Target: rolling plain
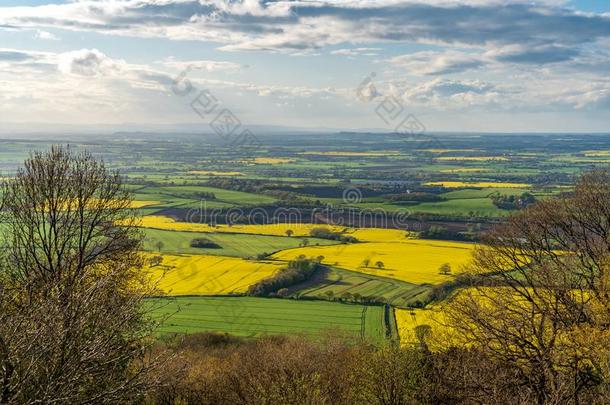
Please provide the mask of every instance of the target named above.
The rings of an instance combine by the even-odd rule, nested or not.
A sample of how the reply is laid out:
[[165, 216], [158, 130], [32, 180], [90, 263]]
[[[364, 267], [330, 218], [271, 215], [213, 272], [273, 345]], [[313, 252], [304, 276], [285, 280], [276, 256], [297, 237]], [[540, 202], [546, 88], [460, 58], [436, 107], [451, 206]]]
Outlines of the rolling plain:
[[[160, 323], [159, 334], [174, 334], [210, 331], [246, 336], [269, 334], [318, 334], [335, 331], [369, 339], [413, 342], [416, 327], [430, 324], [433, 330], [441, 328], [435, 320], [443, 303], [460, 289], [460, 275], [467, 271], [471, 255], [484, 233], [533, 201], [570, 191], [576, 173], [610, 164], [610, 152], [604, 148], [609, 136], [574, 137], [567, 143], [556, 135], [501, 137], [482, 134], [427, 136], [416, 142], [403, 140], [399, 134], [334, 134], [332, 140], [319, 134], [305, 137], [260, 135], [261, 147], [232, 147], [213, 137], [182, 135], [169, 143], [151, 133], [146, 141], [128, 136], [100, 142], [88, 142], [87, 147], [123, 173], [135, 200], [131, 207], [141, 214], [140, 228], [144, 235], [143, 254], [148, 263], [145, 269], [163, 296], [149, 298]], [[298, 259], [319, 263], [319, 269], [313, 274], [263, 295], [253, 295], [253, 287], [282, 275]], [[33, 145], [18, 141], [1, 141], [8, 157], [4, 175], [10, 176], [19, 159]], [[41, 140], [34, 146], [43, 150], [49, 143]], [[428, 147], [432, 141], [441, 147]]]

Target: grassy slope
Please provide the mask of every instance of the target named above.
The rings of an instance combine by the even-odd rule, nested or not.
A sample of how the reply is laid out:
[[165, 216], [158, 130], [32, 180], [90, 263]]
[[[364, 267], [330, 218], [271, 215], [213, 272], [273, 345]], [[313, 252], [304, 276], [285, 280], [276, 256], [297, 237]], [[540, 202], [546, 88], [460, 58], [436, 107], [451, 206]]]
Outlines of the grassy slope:
[[330, 268], [324, 280], [318, 280], [314, 283], [303, 288], [295, 294], [300, 296], [324, 299], [329, 299], [327, 294], [330, 290], [335, 298], [340, 298], [344, 293], [355, 294], [359, 294], [363, 297], [371, 296], [382, 297], [384, 301], [394, 306], [403, 307], [413, 303], [418, 300], [424, 301], [431, 287], [417, 285], [389, 278], [354, 272], [342, 269], [334, 268]]

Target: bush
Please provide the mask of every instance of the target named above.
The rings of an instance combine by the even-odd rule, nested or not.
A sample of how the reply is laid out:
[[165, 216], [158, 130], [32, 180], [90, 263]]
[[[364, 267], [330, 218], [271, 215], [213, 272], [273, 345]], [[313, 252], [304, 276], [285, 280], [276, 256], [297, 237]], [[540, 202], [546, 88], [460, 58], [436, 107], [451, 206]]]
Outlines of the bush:
[[458, 232], [450, 230], [445, 227], [436, 225], [431, 225], [428, 229], [424, 230], [419, 233], [419, 237], [423, 239], [447, 240], [466, 241], [475, 241], [477, 237], [476, 234], [468, 232]]
[[525, 192], [520, 196], [510, 195], [496, 194], [491, 196], [493, 204], [499, 208], [509, 210], [517, 210], [522, 209], [526, 207], [535, 203], [536, 199], [531, 193]]
[[200, 248], [217, 249], [222, 248], [221, 246], [207, 238], [196, 238], [192, 240], [191, 239], [190, 245], [191, 247], [196, 248]]
[[321, 227], [317, 228], [313, 228], [310, 232], [310, 236], [316, 238], [331, 240], [335, 240], [347, 243], [355, 243], [359, 242], [358, 239], [352, 236], [346, 235], [340, 232], [334, 232], [327, 228]]

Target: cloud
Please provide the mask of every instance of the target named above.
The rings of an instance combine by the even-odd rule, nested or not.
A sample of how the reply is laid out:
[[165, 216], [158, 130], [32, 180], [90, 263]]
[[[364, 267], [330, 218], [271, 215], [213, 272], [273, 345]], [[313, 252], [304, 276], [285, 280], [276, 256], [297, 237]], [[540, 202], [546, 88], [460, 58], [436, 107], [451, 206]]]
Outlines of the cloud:
[[572, 60], [580, 54], [580, 50], [573, 48], [560, 46], [550, 45], [527, 47], [520, 45], [514, 45], [505, 47], [489, 53], [496, 61], [503, 62], [525, 64], [536, 64], [540, 65], [553, 63], [564, 62]]
[[407, 73], [418, 75], [441, 75], [457, 73], [479, 68], [488, 63], [481, 55], [467, 53], [455, 51], [438, 52], [430, 51], [424, 51], [411, 54], [403, 55], [388, 59], [386, 62], [392, 65], [402, 68]]
[[35, 59], [34, 55], [30, 52], [8, 49], [0, 49], [0, 62], [4, 61], [13, 62], [22, 62]]
[[45, 40], [59, 40], [59, 38], [53, 34], [47, 31], [39, 30], [37, 30], [36, 33], [35, 37], [38, 39]]
[[58, 56], [58, 68], [60, 72], [84, 76], [109, 75], [120, 71], [124, 62], [120, 61], [115, 61], [96, 49], [83, 49], [76, 51], [63, 53]]
[[183, 70], [187, 69], [194, 70], [203, 70], [208, 72], [225, 71], [236, 71], [246, 67], [247, 66], [232, 62], [227, 61], [207, 60], [178, 61], [173, 58], [169, 58], [162, 62], [163, 65], [174, 69]]
[[381, 49], [382, 48], [373, 48], [362, 47], [358, 48], [347, 48], [334, 50], [329, 53], [335, 55], [339, 55], [351, 57], [364, 56], [376, 56]]
[[455, 108], [462, 108], [475, 105], [487, 105], [497, 103], [500, 96], [508, 92], [493, 84], [477, 80], [451, 80], [438, 78], [433, 80], [422, 83], [404, 92], [402, 98], [410, 104], [421, 105], [440, 109]]
[[25, 28], [40, 28], [47, 27], [102, 32], [143, 37], [162, 37], [178, 40], [195, 40], [218, 42], [223, 50], [257, 50], [299, 52], [331, 45], [403, 42], [473, 46], [491, 46], [521, 45], [528, 48], [546, 46], [573, 48], [610, 36], [610, 17], [606, 15], [579, 12], [561, 7], [563, 1], [548, 1], [544, 2], [475, 0], [467, 1], [391, 1], [383, 0], [376, 2], [366, 0], [313, 2], [265, 1], [248, 0], [239, 2], [218, 0], [204, 2], [192, 0], [132, 0], [90, 1], [33, 7], [0, 7], [0, 24]]
[[[574, 48], [549, 45], [528, 47], [521, 45], [511, 45], [498, 48], [493, 48], [489, 50], [481, 49], [474, 49], [468, 52], [451, 50], [439, 51], [425, 51], [396, 56], [383, 61], [401, 69], [404, 73], [421, 76], [428, 75], [442, 75], [457, 74], [483, 68], [507, 68], [511, 65], [534, 65], [541, 66], [576, 61], [582, 52]], [[578, 63], [583, 63], [585, 59], [579, 59]]]

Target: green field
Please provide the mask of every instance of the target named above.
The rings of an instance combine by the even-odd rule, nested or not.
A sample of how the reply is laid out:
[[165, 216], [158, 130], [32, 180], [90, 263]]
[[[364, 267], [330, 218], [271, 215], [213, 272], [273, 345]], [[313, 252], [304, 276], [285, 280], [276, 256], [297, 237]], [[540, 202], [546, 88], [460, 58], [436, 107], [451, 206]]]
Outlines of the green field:
[[296, 292], [295, 295], [312, 298], [325, 299], [341, 299], [346, 296], [343, 294], [351, 294], [350, 300], [353, 300], [353, 296], [357, 294], [362, 297], [376, 297], [389, 304], [398, 307], [407, 307], [417, 301], [425, 301], [427, 295], [431, 287], [407, 283], [399, 280], [371, 275], [335, 268], [330, 268], [324, 280], [318, 281]]
[[147, 188], [147, 190], [175, 198], [181, 198], [199, 201], [198, 193], [204, 192], [213, 193], [216, 198], [207, 202], [219, 202], [228, 204], [239, 205], [269, 204], [274, 202], [275, 198], [267, 196], [251, 193], [223, 189], [211, 187], [191, 186], [173, 186], [169, 187], [165, 187]]
[[[158, 252], [157, 242], [162, 241], [161, 253], [206, 254], [239, 257], [254, 257], [259, 254], [275, 252], [281, 250], [299, 247], [303, 238], [295, 237], [242, 234], [218, 233], [203, 233], [161, 230], [148, 228], [143, 228], [145, 235], [144, 250]], [[206, 238], [222, 247], [220, 248], [196, 248], [190, 247], [190, 242], [195, 238]], [[308, 238], [310, 245], [331, 245], [339, 242], [324, 239]]]
[[238, 336], [257, 336], [267, 334], [299, 334], [318, 335], [325, 331], [336, 331], [350, 335], [379, 341], [385, 337], [384, 306], [369, 306], [315, 301], [242, 297], [180, 297], [151, 299], [154, 307], [153, 316], [162, 321], [158, 330], [160, 334], [174, 333], [191, 333], [205, 331], [211, 331], [232, 334]]
[[[162, 209], [178, 207], [188, 209], [218, 209], [261, 204], [271, 204], [275, 202], [275, 198], [263, 195], [238, 191], [228, 190], [213, 187], [191, 186], [173, 186], [153, 187], [145, 186], [134, 189], [134, 199], [146, 201], [159, 201], [159, 204], [147, 209], [149, 211], [158, 211]], [[198, 193], [213, 193], [215, 198], [201, 198]]]

